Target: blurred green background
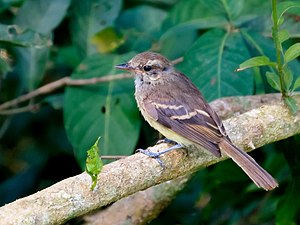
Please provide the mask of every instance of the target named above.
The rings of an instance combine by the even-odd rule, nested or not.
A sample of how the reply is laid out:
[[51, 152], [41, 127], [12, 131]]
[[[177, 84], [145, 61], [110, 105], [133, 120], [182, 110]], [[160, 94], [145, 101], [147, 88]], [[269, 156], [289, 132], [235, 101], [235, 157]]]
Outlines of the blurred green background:
[[[125, 62], [139, 52], [150, 50], [159, 52], [171, 59], [185, 58], [175, 66], [191, 78], [209, 101], [225, 96], [240, 95], [251, 95], [275, 92], [267, 83], [264, 75], [270, 68], [266, 67], [234, 73], [240, 63], [253, 56], [265, 55], [275, 60], [274, 45], [272, 41], [271, 1], [251, 0], [218, 0], [214, 1], [196, 0], [123, 0], [50, 0], [0, 0], [0, 101], [3, 103], [66, 76], [70, 76], [74, 79], [82, 79], [112, 75], [121, 72], [114, 69], [114, 65]], [[0, 206], [49, 186], [63, 179], [81, 172], [84, 167], [86, 152], [101, 135], [100, 148], [102, 155], [130, 155], [138, 148], [144, 148], [155, 143], [158, 137], [157, 133], [144, 122], [139, 113], [133, 96], [134, 88], [132, 79], [122, 79], [99, 83], [95, 85], [60, 88], [46, 95], [41, 95], [31, 100], [0, 111]], [[280, 187], [269, 193], [257, 189], [236, 165], [229, 160], [200, 171], [196, 174], [185, 189], [160, 216], [150, 224], [300, 224], [299, 137], [295, 137], [266, 146], [250, 154], [279, 181]], [[300, 8], [293, 8], [285, 14], [281, 29], [286, 29], [290, 35], [290, 39], [284, 42], [285, 48], [297, 42], [300, 36]], [[300, 74], [300, 61], [294, 61], [289, 66], [297, 78]]]

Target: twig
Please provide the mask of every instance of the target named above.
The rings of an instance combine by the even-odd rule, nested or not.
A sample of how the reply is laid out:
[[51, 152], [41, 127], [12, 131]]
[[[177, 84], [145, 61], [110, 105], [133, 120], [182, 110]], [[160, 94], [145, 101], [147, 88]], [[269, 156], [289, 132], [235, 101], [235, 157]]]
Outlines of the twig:
[[18, 108], [15, 108], [7, 110], [2, 110], [0, 111], [0, 115], [10, 115], [26, 112], [35, 112], [39, 110], [40, 108], [40, 104], [30, 104], [27, 106], [22, 107]]
[[40, 95], [44, 95], [52, 92], [57, 89], [58, 89], [67, 85], [69, 86], [73, 86], [92, 85], [98, 83], [129, 78], [130, 78], [134, 77], [130, 74], [128, 73], [121, 73], [123, 74], [112, 75], [108, 75], [106, 76], [87, 79], [73, 79], [69, 77], [65, 77], [58, 80], [45, 85], [35, 90], [10, 101], [8, 101], [0, 105], [0, 110], [3, 110], [17, 105], [20, 103], [27, 101], [36, 97]]
[[172, 61], [172, 64], [175, 65], [183, 61], [184, 59], [184, 57], [180, 57]]

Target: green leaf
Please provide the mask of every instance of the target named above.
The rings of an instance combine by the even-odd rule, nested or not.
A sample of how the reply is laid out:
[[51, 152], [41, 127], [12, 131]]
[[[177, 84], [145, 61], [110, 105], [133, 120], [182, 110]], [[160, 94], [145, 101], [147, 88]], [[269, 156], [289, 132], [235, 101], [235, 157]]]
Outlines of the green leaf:
[[96, 49], [91, 43], [91, 38], [98, 32], [108, 27], [112, 26], [120, 11], [122, 2], [121, 0], [110, 0], [112, 1], [101, 0], [87, 1], [75, 0], [72, 2], [71, 27], [71, 33], [73, 42], [78, 49], [81, 58], [96, 53]]
[[280, 43], [282, 43], [290, 38], [290, 36], [287, 30], [279, 30], [278, 35]]
[[162, 21], [166, 18], [167, 13], [163, 10], [155, 7], [145, 5], [141, 5], [136, 7], [130, 8], [122, 12], [116, 21], [116, 24], [118, 28], [126, 38], [126, 42], [122, 47], [129, 50], [133, 51], [137, 51], [139, 52], [148, 50], [152, 45], [154, 40], [158, 38], [161, 25]]
[[[184, 51], [180, 50], [190, 47], [190, 43], [193, 39], [195, 33], [197, 33], [199, 29], [204, 29], [222, 27], [230, 26], [230, 23], [237, 24], [243, 24], [254, 16], [250, 15], [243, 15], [243, 11], [245, 8], [250, 9], [248, 1], [240, 0], [242, 1], [226, 0], [217, 1], [195, 0], [188, 1], [180, 1], [172, 9], [168, 17], [163, 24], [162, 29], [164, 32], [160, 38], [160, 46], [164, 46], [162, 52], [172, 57], [179, 57]], [[263, 5], [260, 1], [259, 6]], [[175, 48], [172, 46], [178, 46]], [[253, 0], [251, 4], [253, 4]]]
[[51, 43], [51, 37], [48, 35], [43, 35], [29, 29], [23, 29], [20, 27], [16, 25], [4, 25], [0, 24], [0, 41], [9, 43], [10, 44], [18, 46], [27, 47], [35, 46], [36, 47], [42, 47], [49, 46], [49, 43]]
[[91, 190], [95, 190], [94, 189], [97, 183], [97, 178], [102, 169], [103, 165], [103, 164], [100, 158], [100, 151], [98, 147], [98, 143], [100, 138], [99, 136], [98, 138], [93, 146], [87, 151], [86, 166], [86, 172], [90, 175], [92, 179], [92, 183]]
[[[210, 2], [212, 1], [198, 0], [190, 0], [188, 1], [179, 1], [170, 11], [168, 17], [164, 22], [163, 27], [162, 25], [162, 30], [167, 30], [182, 23], [189, 22], [190, 20], [190, 22], [197, 19], [206, 19], [206, 24], [208, 24], [209, 19], [213, 19], [212, 18], [217, 16], [218, 14], [220, 18], [220, 14], [221, 13], [216, 13], [216, 7], [220, 8], [222, 4], [218, 1]], [[221, 15], [225, 20], [225, 15]]]
[[266, 75], [267, 81], [270, 85], [273, 88], [278, 91], [281, 91], [279, 76], [276, 74], [272, 72], [268, 72], [270, 71], [266, 72]]
[[293, 91], [299, 88], [300, 86], [300, 75], [296, 80], [293, 86], [293, 90], [292, 88]]
[[297, 43], [289, 47], [286, 51], [284, 55], [284, 62], [287, 63], [293, 60], [299, 56], [300, 54], [300, 43]]
[[[198, 33], [196, 29], [189, 29], [187, 28], [176, 32], [176, 35], [170, 35], [161, 39], [160, 38], [159, 44], [161, 47], [160, 53], [161, 53], [171, 59], [175, 59], [180, 57], [185, 54], [186, 50], [190, 48], [198, 38]], [[176, 48], [173, 47], [176, 46]]]
[[156, 31], [159, 29], [162, 22], [166, 17], [167, 15], [166, 11], [162, 10], [162, 9], [146, 5], [141, 5], [137, 7], [130, 8], [122, 12], [116, 22], [117, 22], [118, 28], [127, 30], [129, 29], [133, 29], [133, 28], [140, 32], [146, 33], [150, 33], [150, 31]]
[[239, 69], [237, 69], [237, 71], [241, 71], [249, 68], [261, 66], [270, 66], [275, 67], [276, 65], [276, 63], [271, 61], [270, 60], [267, 56], [256, 56], [258, 57], [254, 57], [247, 60], [241, 64], [239, 65]]
[[235, 73], [234, 69], [238, 67], [239, 63], [249, 58], [248, 49], [239, 33], [227, 33], [221, 29], [214, 29], [203, 34], [187, 52], [184, 56], [184, 61], [179, 65], [179, 69], [192, 79], [197, 86], [208, 100], [212, 100], [223, 96], [240, 95], [253, 94], [253, 78], [248, 70], [241, 73]]
[[125, 41], [123, 37], [118, 36], [114, 29], [112, 27], [108, 27], [97, 33], [91, 38], [91, 43], [97, 47], [98, 52], [102, 53], [106, 53], [111, 52], [117, 48]]
[[225, 26], [228, 22], [225, 18], [217, 16], [216, 17], [208, 18], [204, 18], [196, 19], [191, 21], [185, 22], [175, 26], [172, 28], [167, 30], [161, 37], [161, 41], [163, 41], [169, 37], [171, 37], [177, 34], [182, 32], [183, 33], [187, 31], [201, 29], [205, 29], [223, 26]]
[[283, 20], [283, 15], [286, 11], [291, 9], [294, 8], [300, 8], [300, 3], [295, 1], [284, 1], [286, 2], [282, 2], [278, 4], [277, 9], [278, 20], [277, 23], [280, 24], [281, 24], [282, 18]]
[[15, 21], [17, 25], [21, 26], [23, 28], [29, 28], [35, 31], [43, 34], [47, 34], [53, 30], [62, 20], [66, 14], [71, 1], [69, 0], [50, 0], [52, 1], [44, 0], [28, 0], [24, 2], [22, 6], [16, 15]]
[[[122, 79], [88, 86], [74, 87], [68, 87], [65, 94], [64, 115], [65, 128], [68, 136], [74, 148], [76, 159], [84, 169], [84, 165], [86, 154], [86, 150], [93, 144], [95, 139], [100, 136], [102, 137], [100, 147], [103, 155], [129, 155], [134, 151], [139, 135], [141, 121], [134, 97], [134, 85], [132, 79]], [[125, 62], [134, 56], [132, 53], [125, 55], [93, 55], [88, 57], [79, 65], [77, 69], [72, 75], [72, 79], [79, 79], [97, 77], [101, 77], [109, 74], [113, 74], [117, 72], [114, 68], [115, 65]]]
[[19, 58], [20, 58], [19, 63], [20, 63], [18, 67], [16, 68], [20, 69], [19, 73], [22, 74], [24, 81], [24, 87], [27, 91], [27, 89], [32, 90], [38, 87], [39, 86], [44, 74], [46, 68], [46, 64], [48, 59], [49, 53], [49, 49], [47, 46], [43, 47], [36, 47], [32, 46], [34, 47], [24, 48], [17, 48], [16, 51]]
[[53, 94], [43, 99], [43, 102], [47, 103], [53, 107], [54, 109], [59, 110], [57, 109], [62, 109], [64, 104], [64, 95], [62, 94]]
[[284, 83], [287, 89], [288, 90], [289, 90], [293, 82], [293, 73], [289, 68], [285, 67], [284, 70], [284, 78], [283, 76]]
[[266, 10], [270, 10], [271, 6], [271, 2], [270, 1], [252, 0], [250, 1], [244, 1], [243, 8], [241, 14], [241, 16], [246, 15], [253, 15], [253, 14], [257, 16], [262, 16], [266, 15]]
[[234, 20], [235, 19], [239, 17], [242, 11], [244, 6], [245, 6], [245, 0], [238, 0], [240, 1], [232, 0], [221, 0], [222, 4], [222, 6], [224, 9], [225, 13], [226, 13], [228, 18], [233, 22]]
[[179, 33], [183, 33], [187, 31], [202, 29], [212, 28], [224, 26], [228, 24], [228, 21], [224, 11], [224, 7], [220, 1], [191, 0], [189, 1], [181, 1], [173, 7], [169, 14], [167, 18], [164, 22], [161, 30], [164, 32], [160, 39], [161, 43], [162, 42], [171, 37], [175, 36]]
[[295, 99], [291, 97], [288, 97], [284, 98], [284, 101], [289, 108], [291, 112], [294, 116], [297, 115], [298, 111], [298, 108], [297, 103]]

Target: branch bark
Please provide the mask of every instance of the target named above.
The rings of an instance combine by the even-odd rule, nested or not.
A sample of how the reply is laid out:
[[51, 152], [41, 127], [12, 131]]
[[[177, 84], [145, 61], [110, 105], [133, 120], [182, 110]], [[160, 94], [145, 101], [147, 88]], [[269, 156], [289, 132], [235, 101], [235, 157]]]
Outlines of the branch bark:
[[[184, 175], [190, 174], [199, 169], [218, 162], [225, 159], [225, 157], [217, 158], [205, 151], [192, 151], [186, 154], [184, 150], [177, 150], [161, 157], [167, 167], [163, 170], [156, 161], [142, 154], [138, 153], [128, 157], [109, 164], [104, 167], [98, 178], [98, 183], [94, 191], [90, 191], [91, 179], [85, 172], [76, 176], [68, 178], [32, 195], [15, 201], [0, 208], [0, 221], [4, 224], [59, 224], [107, 205], [129, 195], [166, 181], [171, 180]], [[266, 105], [229, 119], [223, 122], [230, 137], [235, 144], [248, 151], [266, 144], [292, 136], [300, 133], [300, 113], [293, 117], [283, 103], [278, 102], [271, 105]], [[167, 147], [167, 144], [161, 144], [152, 147], [152, 151], [158, 151]], [[300, 100], [299, 96], [296, 99], [299, 106]]]
[[176, 195], [184, 188], [191, 175], [187, 175], [167, 182], [162, 183], [158, 185], [151, 187], [143, 191], [140, 191], [122, 199], [116, 202], [107, 208], [96, 213], [91, 214], [84, 216], [85, 225], [121, 225], [125, 224], [138, 225], [148, 224], [152, 220], [158, 216], [164, 208], [168, 206]]

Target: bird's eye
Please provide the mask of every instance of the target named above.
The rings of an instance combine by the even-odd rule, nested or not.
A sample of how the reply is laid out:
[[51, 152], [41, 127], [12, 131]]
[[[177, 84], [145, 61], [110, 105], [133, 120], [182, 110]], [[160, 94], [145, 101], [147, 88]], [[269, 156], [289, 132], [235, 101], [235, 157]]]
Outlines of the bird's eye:
[[153, 68], [151, 66], [147, 65], [146, 64], [143, 68], [145, 72], [146, 70], [146, 72], [151, 70]]

